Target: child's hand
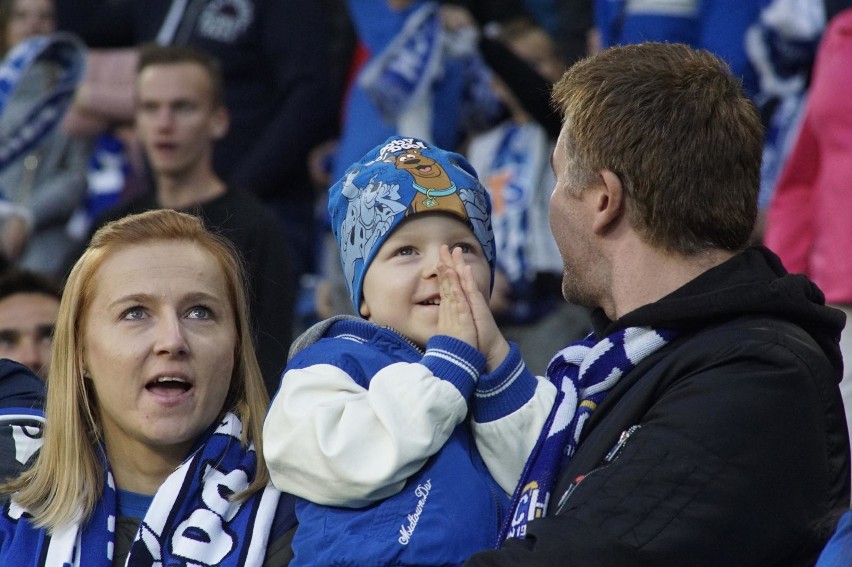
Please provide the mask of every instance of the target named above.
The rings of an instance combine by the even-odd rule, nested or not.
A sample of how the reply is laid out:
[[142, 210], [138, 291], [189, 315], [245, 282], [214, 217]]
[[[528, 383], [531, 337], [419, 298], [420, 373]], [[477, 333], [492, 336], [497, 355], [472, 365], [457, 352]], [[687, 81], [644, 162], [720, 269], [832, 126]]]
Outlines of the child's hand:
[[477, 341], [479, 350], [487, 357], [487, 371], [492, 371], [500, 365], [509, 353], [509, 345], [501, 333], [495, 321], [486, 299], [478, 288], [473, 275], [472, 268], [464, 263], [463, 256], [460, 249], [455, 249], [452, 254], [452, 260], [455, 271], [461, 276], [461, 284], [471, 311], [472, 316], [477, 333]]
[[440, 251], [440, 262], [438, 266], [438, 278], [440, 286], [441, 303], [439, 309], [437, 333], [459, 339], [480, 350], [477, 340], [477, 330], [474, 322], [473, 315], [461, 282], [460, 275], [455, 268], [447, 245], [442, 245]]

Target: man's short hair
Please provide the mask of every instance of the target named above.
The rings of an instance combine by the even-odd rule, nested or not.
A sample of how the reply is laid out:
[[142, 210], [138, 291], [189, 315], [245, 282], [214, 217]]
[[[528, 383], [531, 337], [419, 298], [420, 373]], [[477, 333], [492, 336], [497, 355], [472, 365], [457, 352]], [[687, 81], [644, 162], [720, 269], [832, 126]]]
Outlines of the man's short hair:
[[186, 45], [162, 45], [149, 43], [143, 45], [140, 49], [140, 53], [136, 72], [138, 76], [146, 67], [156, 65], [170, 65], [186, 63], [192, 63], [197, 64], [203, 68], [209, 77], [211, 86], [211, 98], [214, 107], [224, 106], [223, 83], [223, 74], [220, 61], [212, 55], [195, 47]]
[[586, 188], [603, 168], [616, 174], [623, 183], [627, 197], [628, 218], [633, 228], [651, 245], [687, 255], [714, 248], [736, 251], [747, 245], [756, 219], [763, 131], [757, 110], [726, 63], [706, 50], [696, 50], [681, 44], [645, 43], [610, 48], [574, 64], [553, 88], [553, 102], [564, 115], [563, 135], [568, 163], [554, 166], [567, 168], [562, 173]]
[[19, 269], [12, 269], [0, 275], [0, 302], [13, 295], [21, 293], [46, 295], [61, 300], [61, 286], [49, 277], [36, 272]]

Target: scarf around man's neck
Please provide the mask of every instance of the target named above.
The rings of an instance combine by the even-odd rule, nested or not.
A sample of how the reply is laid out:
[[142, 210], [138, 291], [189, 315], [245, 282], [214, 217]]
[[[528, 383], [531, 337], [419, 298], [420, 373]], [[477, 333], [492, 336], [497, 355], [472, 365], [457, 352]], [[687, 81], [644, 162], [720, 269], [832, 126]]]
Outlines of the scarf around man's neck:
[[632, 327], [618, 331], [597, 342], [593, 334], [565, 348], [552, 359], [547, 370], [547, 376], [557, 389], [557, 397], [537, 443], [527, 461], [512, 499], [511, 512], [501, 531], [501, 542], [508, 538], [524, 538], [528, 521], [545, 516], [556, 478], [575, 453], [584, 425], [592, 413], [622, 377], [631, 371], [642, 360], [672, 340], [676, 333], [669, 330], [658, 330], [647, 327]]
[[[182, 566], [261, 566], [265, 557], [267, 542], [277, 507], [280, 493], [270, 485], [243, 501], [231, 501], [228, 497], [247, 488], [256, 473], [256, 453], [253, 446], [245, 448], [240, 444], [242, 424], [236, 415], [228, 412], [197, 450], [172, 473], [158, 490], [140, 526], [126, 561], [127, 567]], [[7, 520], [14, 522], [14, 534], [0, 534], [9, 540], [2, 545], [4, 556], [22, 559], [18, 565], [77, 567], [112, 567], [117, 508], [115, 485], [111, 473], [107, 468], [104, 490], [91, 517], [85, 521], [57, 529], [48, 540], [46, 530], [34, 528], [26, 519], [26, 511], [13, 502], [3, 510]]]

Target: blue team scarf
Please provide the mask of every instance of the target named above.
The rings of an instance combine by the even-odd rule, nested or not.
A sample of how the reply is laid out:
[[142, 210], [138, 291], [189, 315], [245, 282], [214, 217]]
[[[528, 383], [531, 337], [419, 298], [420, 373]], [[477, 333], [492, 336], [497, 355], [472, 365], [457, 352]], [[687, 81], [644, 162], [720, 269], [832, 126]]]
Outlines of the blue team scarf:
[[442, 54], [442, 32], [437, 3], [427, 2], [413, 12], [406, 20], [403, 28], [391, 42], [386, 49], [366, 65], [359, 78], [359, 83], [366, 91], [386, 121], [394, 124], [412, 100], [420, 99], [430, 87], [440, 69]]
[[[229, 501], [228, 496], [246, 489], [256, 473], [256, 453], [253, 447], [244, 448], [240, 442], [242, 425], [237, 416], [228, 412], [197, 450], [169, 476], [157, 492], [141, 524], [127, 559], [127, 567], [180, 566], [261, 566], [265, 557], [267, 542], [277, 508], [280, 493], [270, 485], [244, 501]], [[104, 491], [91, 517], [81, 524], [74, 524], [56, 530], [48, 542], [45, 529], [36, 529], [28, 522], [20, 520], [27, 512], [13, 502], [4, 508], [0, 536], [4, 541], [2, 548], [3, 556], [17, 558], [20, 565], [78, 567], [112, 567], [117, 505], [116, 492], [112, 474], [107, 470]], [[47, 544], [47, 549], [43, 564], [37, 552]]]
[[553, 304], [553, 296], [537, 293], [534, 284], [540, 268], [534, 264], [532, 247], [537, 243], [535, 237], [539, 230], [536, 221], [541, 221], [535, 210], [539, 205], [543, 166], [549, 158], [550, 144], [543, 129], [536, 123], [517, 124], [513, 122], [508, 122], [493, 130], [491, 135], [498, 136], [492, 158], [486, 168], [479, 170], [480, 176], [492, 197], [493, 209], [492, 222], [497, 248], [496, 254], [498, 267], [505, 276], [511, 288], [513, 302], [508, 311], [501, 314], [501, 321], [510, 324], [526, 324], [551, 311]]
[[448, 32], [441, 24], [438, 2], [425, 2], [408, 16], [401, 30], [384, 50], [366, 64], [358, 79], [359, 86], [363, 88], [386, 122], [394, 125], [406, 135], [432, 140], [432, 121], [442, 119], [433, 116], [433, 93], [437, 83], [446, 80], [446, 76], [458, 74], [463, 84], [460, 94], [460, 118], [467, 127], [481, 129], [493, 126], [501, 115], [502, 105], [491, 86], [491, 73], [477, 51], [477, 33], [472, 27]]
[[104, 212], [119, 202], [131, 169], [124, 144], [112, 132], [102, 132], [94, 140], [87, 170], [87, 191], [84, 200], [75, 210], [68, 222], [66, 232], [72, 237], [80, 241], [86, 240], [96, 219]]
[[599, 341], [591, 334], [583, 340], [570, 345], [558, 353], [549, 364], [547, 376], [557, 389], [557, 397], [541, 435], [525, 466], [513, 498], [511, 513], [501, 531], [501, 542], [508, 538], [524, 538], [528, 521], [545, 516], [557, 475], [568, 463], [575, 452], [584, 426], [589, 417], [620, 378], [631, 371], [640, 361], [666, 344], [675, 336], [674, 332], [643, 327], [631, 327], [617, 332]]
[[52, 64], [58, 68], [58, 79], [53, 87], [34, 100], [20, 123], [12, 125], [8, 131], [12, 131], [14, 135], [0, 139], [0, 170], [20, 156], [38, 145], [41, 140], [55, 128], [62, 118], [73, 97], [77, 84], [82, 77], [85, 64], [85, 49], [81, 41], [69, 33], [56, 33], [50, 35], [34, 37], [19, 43], [0, 63], [0, 120], [3, 120], [3, 111], [24, 76], [38, 64]]

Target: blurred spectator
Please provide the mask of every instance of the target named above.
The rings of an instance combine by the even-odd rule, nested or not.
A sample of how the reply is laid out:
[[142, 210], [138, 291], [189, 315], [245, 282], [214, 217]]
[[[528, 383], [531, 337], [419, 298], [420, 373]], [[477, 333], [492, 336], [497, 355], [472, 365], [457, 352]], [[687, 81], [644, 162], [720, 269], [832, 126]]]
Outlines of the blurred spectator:
[[230, 240], [245, 259], [258, 358], [268, 391], [275, 393], [290, 344], [292, 329], [293, 298], [286, 238], [274, 216], [252, 195], [228, 185], [213, 172], [211, 159], [214, 144], [226, 134], [229, 124], [228, 113], [222, 103], [222, 78], [218, 62], [208, 54], [190, 46], [149, 46], [142, 48], [136, 84], [136, 127], [152, 170], [156, 191], [138, 196], [108, 211], [95, 222], [93, 232], [108, 221], [150, 209], [167, 208], [194, 213], [202, 218], [207, 226]]
[[[490, 305], [505, 336], [519, 344], [528, 367], [535, 373], [543, 375], [554, 352], [589, 333], [591, 326], [588, 310], [564, 301], [561, 294], [562, 262], [548, 223], [548, 202], [556, 181], [549, 162], [556, 139], [525, 109], [506, 82], [495, 77], [494, 86], [511, 115], [498, 126], [472, 138], [466, 152], [493, 200], [492, 224], [496, 239], [498, 263]], [[556, 46], [545, 31], [530, 20], [521, 18], [500, 25], [499, 39], [529, 72], [536, 73], [550, 85], [561, 77], [566, 67], [556, 51]], [[541, 96], [546, 97], [550, 91], [542, 90]]]
[[87, 171], [87, 191], [84, 199], [71, 218], [67, 228], [68, 234], [80, 244], [87, 240], [92, 224], [97, 216], [121, 200], [137, 195], [145, 190], [148, 181], [142, 150], [134, 129], [134, 101], [133, 96], [138, 53], [137, 48], [88, 49], [85, 74], [76, 91], [73, 104], [64, 118], [63, 128], [73, 135], [84, 136], [92, 140], [92, 149]]
[[753, 97], [757, 90], [757, 78], [745, 52], [744, 41], [747, 28], [757, 19], [762, 0], [694, 0], [686, 2], [682, 0], [659, 0], [652, 2], [637, 0], [595, 0], [595, 23], [600, 39], [600, 49], [619, 44], [638, 43], [646, 41], [659, 41], [673, 43], [684, 43], [695, 48], [703, 48], [719, 56], [730, 65], [735, 75], [742, 78], [745, 92]]
[[761, 186], [759, 196], [759, 214], [753, 237], [754, 242], [761, 242], [765, 223], [765, 215], [781, 170], [797, 134], [818, 42], [825, 27], [824, 6], [811, 0], [765, 0], [758, 19], [747, 31], [745, 45], [750, 60], [759, 77], [759, 88], [754, 100], [761, 110], [766, 132], [761, 168]]
[[848, 567], [852, 558], [852, 510], [848, 510], [842, 515], [837, 523], [832, 539], [827, 544], [814, 567]]
[[230, 186], [253, 192], [276, 213], [284, 228], [293, 262], [294, 282], [303, 273], [311, 270], [314, 249], [313, 190], [308, 179], [307, 158], [310, 149], [329, 137], [334, 125], [335, 113], [326, 60], [327, 22], [321, 3], [310, 0], [148, 0], [144, 2], [129, 0], [88, 0], [84, 2], [61, 1], [58, 14], [61, 26], [78, 32], [91, 47], [129, 46], [150, 40], [162, 44], [189, 44], [209, 52], [221, 61], [225, 80], [224, 100], [232, 119], [232, 127], [215, 149], [214, 170]]
[[832, 18], [820, 43], [800, 131], [782, 171], [766, 219], [765, 244], [778, 254], [789, 272], [807, 274], [824, 293], [826, 302], [844, 310], [848, 321], [840, 339], [840, 346], [845, 364], [840, 387], [846, 410], [847, 423], [852, 423], [852, 325], [848, 322], [852, 314], [852, 257], [849, 252], [852, 247], [852, 187], [848, 181], [852, 176], [852, 103], [848, 95], [852, 86], [852, 75], [849, 71], [852, 58], [852, 8]]
[[30, 369], [19, 363], [8, 359], [0, 359], [0, 482], [6, 482], [21, 473], [25, 467], [31, 464], [31, 459], [42, 445], [42, 438], [44, 418], [45, 384]]
[[0, 49], [3, 87], [0, 98], [0, 191], [5, 202], [0, 243], [6, 259], [23, 267], [58, 276], [64, 256], [70, 245], [64, 230], [68, 220], [84, 194], [86, 182], [85, 174], [89, 151], [86, 140], [69, 136], [57, 127], [82, 69], [83, 45], [68, 35], [55, 35], [54, 0], [0, 0]]
[[593, 0], [562, 0], [556, 3], [557, 30], [553, 37], [556, 42], [561, 56], [568, 65], [593, 52], [594, 20]]
[[33, 272], [14, 269], [3, 274], [0, 278], [0, 358], [7, 358], [21, 363], [29, 368], [43, 380], [47, 378], [50, 366], [54, 326], [57, 318], [61, 296], [60, 286], [49, 278]]

